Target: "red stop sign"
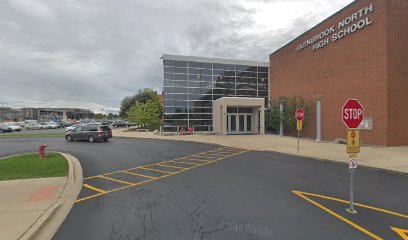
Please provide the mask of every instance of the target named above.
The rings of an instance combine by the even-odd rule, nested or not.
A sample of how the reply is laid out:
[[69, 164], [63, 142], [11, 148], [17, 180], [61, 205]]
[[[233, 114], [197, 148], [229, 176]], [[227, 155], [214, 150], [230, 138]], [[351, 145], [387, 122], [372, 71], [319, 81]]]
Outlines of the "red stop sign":
[[343, 121], [348, 128], [353, 129], [358, 127], [363, 120], [364, 114], [364, 110], [362, 105], [361, 104], [358, 99], [348, 99], [344, 105], [343, 106], [342, 111], [342, 115]]
[[295, 116], [297, 120], [303, 120], [304, 118], [304, 110], [300, 108], [298, 108], [295, 113]]

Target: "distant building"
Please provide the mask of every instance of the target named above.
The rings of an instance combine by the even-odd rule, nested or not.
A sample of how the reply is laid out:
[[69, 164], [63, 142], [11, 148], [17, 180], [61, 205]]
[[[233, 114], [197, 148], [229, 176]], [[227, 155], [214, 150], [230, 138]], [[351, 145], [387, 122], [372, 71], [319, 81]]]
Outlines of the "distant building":
[[0, 107], [0, 122], [7, 121], [20, 121], [21, 119], [21, 110], [19, 109], [13, 109], [10, 107]]
[[22, 120], [30, 119], [33, 120], [45, 121], [52, 120], [64, 120], [73, 119], [77, 120], [82, 119], [89, 118], [93, 117], [93, 113], [90, 109], [68, 108], [21, 108], [21, 116]]

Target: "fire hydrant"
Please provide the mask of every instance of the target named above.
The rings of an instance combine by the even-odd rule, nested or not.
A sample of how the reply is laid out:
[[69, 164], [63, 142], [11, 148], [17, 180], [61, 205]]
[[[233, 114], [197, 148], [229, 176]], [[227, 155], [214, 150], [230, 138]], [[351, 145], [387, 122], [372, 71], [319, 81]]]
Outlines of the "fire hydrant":
[[39, 158], [44, 158], [45, 154], [45, 148], [49, 145], [45, 144], [40, 144], [39, 147]]

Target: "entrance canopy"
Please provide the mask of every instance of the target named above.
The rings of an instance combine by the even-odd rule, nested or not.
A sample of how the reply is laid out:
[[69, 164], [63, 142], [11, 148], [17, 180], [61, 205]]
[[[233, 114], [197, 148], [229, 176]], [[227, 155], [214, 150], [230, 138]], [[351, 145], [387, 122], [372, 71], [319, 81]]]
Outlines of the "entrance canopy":
[[230, 97], [223, 97], [213, 102], [213, 127], [215, 134], [223, 135], [232, 134], [264, 134], [265, 130], [264, 112], [265, 108], [264, 107], [265, 99], [263, 98]]

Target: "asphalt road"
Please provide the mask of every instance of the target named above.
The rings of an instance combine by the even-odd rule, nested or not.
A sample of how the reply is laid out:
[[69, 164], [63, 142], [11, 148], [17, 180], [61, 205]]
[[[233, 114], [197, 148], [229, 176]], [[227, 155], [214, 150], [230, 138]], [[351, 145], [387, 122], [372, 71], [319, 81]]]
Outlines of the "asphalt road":
[[[236, 155], [141, 185], [129, 187], [94, 197], [88, 193], [89, 189], [84, 187], [79, 197], [92, 196], [88, 199], [77, 202], [53, 239], [235, 239], [377, 239], [404, 239], [404, 229], [408, 229], [408, 177], [360, 167], [356, 170], [355, 181], [355, 201], [364, 205], [356, 206], [358, 213], [354, 215], [346, 212], [348, 193], [348, 170], [347, 165], [268, 152], [243, 151], [228, 149], [237, 153]], [[91, 144], [86, 142], [67, 143], [61, 138], [44, 139], [0, 139], [0, 156], [22, 152], [33, 151], [40, 142], [49, 143], [49, 149], [67, 152], [79, 158], [83, 167], [85, 178], [106, 173], [164, 161], [219, 148], [220, 146], [208, 144], [140, 139], [114, 138], [111, 142]], [[91, 183], [89, 178], [85, 183], [108, 190], [109, 187], [119, 189], [103, 183]]]

